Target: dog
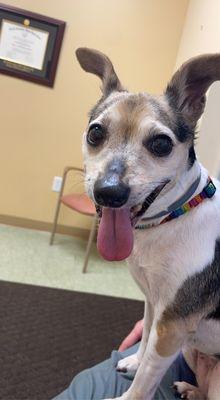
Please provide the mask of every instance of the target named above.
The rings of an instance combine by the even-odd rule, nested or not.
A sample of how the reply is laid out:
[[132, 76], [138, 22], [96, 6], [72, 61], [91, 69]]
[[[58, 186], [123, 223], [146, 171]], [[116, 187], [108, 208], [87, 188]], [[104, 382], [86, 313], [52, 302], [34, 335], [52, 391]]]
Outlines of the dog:
[[[109, 58], [99, 51], [86, 48], [77, 48], [76, 55], [81, 67], [87, 72], [97, 75], [102, 80], [102, 97], [90, 112], [88, 126], [83, 136], [83, 150], [85, 170], [85, 184], [88, 195], [95, 203], [99, 219], [97, 246], [100, 253], [107, 260], [127, 260], [131, 274], [145, 295], [144, 330], [139, 350], [136, 354], [119, 361], [118, 370], [137, 370], [133, 383], [127, 392], [122, 395], [121, 400], [151, 400], [164, 374], [182, 349], [189, 364], [198, 372], [198, 359], [208, 365], [206, 360], [215, 360], [212, 371], [219, 370], [218, 357], [220, 350], [220, 185], [218, 181], [210, 178], [206, 169], [199, 163], [194, 148], [197, 124], [204, 110], [207, 90], [213, 82], [220, 79], [220, 54], [207, 54], [190, 59], [175, 73], [161, 96], [153, 96], [147, 93], [133, 94], [126, 90], [121, 83]], [[186, 383], [175, 382], [178, 392], [186, 398], [220, 400], [220, 379], [215, 377], [210, 385], [203, 389], [191, 387]]]

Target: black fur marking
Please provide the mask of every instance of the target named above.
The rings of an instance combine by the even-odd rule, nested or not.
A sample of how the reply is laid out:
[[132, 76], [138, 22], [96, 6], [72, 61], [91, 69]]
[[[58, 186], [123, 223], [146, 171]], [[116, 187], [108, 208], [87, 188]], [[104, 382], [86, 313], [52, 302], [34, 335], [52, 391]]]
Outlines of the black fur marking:
[[185, 318], [196, 313], [201, 313], [207, 318], [215, 318], [219, 316], [220, 306], [219, 308], [220, 302], [220, 239], [217, 239], [215, 246], [215, 251], [212, 263], [205, 268], [200, 272], [187, 279], [182, 285], [176, 294], [174, 301], [164, 312], [162, 318], [165, 320], [173, 320], [181, 318]]
[[165, 94], [171, 107], [174, 111], [178, 112], [178, 108], [177, 106], [179, 97], [179, 93], [177, 89], [172, 85], [169, 85], [169, 83], [166, 89]]
[[220, 317], [220, 301], [219, 303], [215, 309], [214, 311], [207, 315], [207, 319], [218, 319], [219, 321]]
[[193, 144], [189, 149], [189, 155], [188, 159], [189, 163], [189, 167], [190, 169], [193, 165], [196, 159], [196, 156]]
[[195, 137], [195, 133], [194, 129], [187, 125], [187, 124], [184, 120], [183, 116], [178, 108], [179, 91], [173, 86], [169, 85], [168, 85], [166, 90], [165, 95], [171, 108], [172, 108], [175, 113], [177, 117], [177, 124], [176, 128], [174, 132], [176, 136], [180, 142], [184, 142], [188, 140], [190, 137], [193, 138]]
[[193, 129], [189, 126], [185, 122], [183, 117], [178, 109], [178, 101], [179, 95], [178, 91], [175, 87], [168, 85], [165, 94], [166, 97], [170, 106], [174, 112], [177, 118], [176, 127], [174, 131], [175, 134], [178, 140], [183, 143], [184, 142], [191, 138], [193, 138], [194, 140], [195, 134], [195, 133]]
[[153, 104], [154, 111], [155, 109], [158, 115], [158, 119], [164, 123], [164, 125], [168, 126], [172, 131], [173, 129], [173, 124], [171, 120], [169, 115], [162, 105], [155, 97], [148, 94], [149, 98], [149, 102], [152, 106]]
[[195, 134], [194, 130], [193, 130], [186, 124], [181, 116], [178, 116], [176, 126], [174, 130], [174, 133], [179, 141], [182, 143], [183, 143], [190, 139], [194, 139]]

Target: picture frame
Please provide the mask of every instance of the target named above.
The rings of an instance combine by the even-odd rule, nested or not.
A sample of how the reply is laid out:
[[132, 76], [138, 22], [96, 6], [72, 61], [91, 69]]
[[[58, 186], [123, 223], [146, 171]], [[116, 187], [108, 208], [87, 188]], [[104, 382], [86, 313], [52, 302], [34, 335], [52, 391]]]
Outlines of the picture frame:
[[23, 79], [36, 83], [52, 87], [54, 86], [55, 77], [66, 23], [63, 21], [22, 9], [0, 3], [0, 73]]

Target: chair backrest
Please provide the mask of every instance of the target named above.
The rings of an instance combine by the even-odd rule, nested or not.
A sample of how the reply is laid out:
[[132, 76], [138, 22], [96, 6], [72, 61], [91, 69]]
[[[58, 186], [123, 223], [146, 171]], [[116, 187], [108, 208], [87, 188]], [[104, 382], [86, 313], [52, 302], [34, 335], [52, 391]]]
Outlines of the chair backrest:
[[64, 188], [66, 182], [67, 176], [70, 171], [81, 172], [83, 173], [85, 171], [81, 168], [80, 168], [72, 166], [68, 166], [66, 167], [65, 167], [63, 172], [62, 183], [60, 193], [60, 198], [63, 194]]
[[77, 167], [69, 166], [64, 168], [63, 179], [60, 194], [59, 199], [63, 204], [72, 209], [86, 215], [93, 216], [97, 213], [96, 212], [94, 204], [85, 193], [75, 193], [63, 194], [67, 176], [70, 171], [83, 172], [83, 169]]

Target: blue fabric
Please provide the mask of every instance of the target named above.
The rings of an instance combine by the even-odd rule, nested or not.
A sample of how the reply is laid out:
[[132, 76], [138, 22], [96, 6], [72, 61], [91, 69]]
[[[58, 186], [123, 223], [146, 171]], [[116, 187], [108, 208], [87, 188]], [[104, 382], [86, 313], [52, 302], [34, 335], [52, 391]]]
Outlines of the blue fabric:
[[197, 386], [197, 383], [195, 375], [186, 362], [184, 358], [182, 353], [180, 353], [176, 360], [174, 362], [172, 366], [173, 372], [173, 380], [176, 381], [185, 381], [190, 384], [196, 386]]
[[[78, 374], [73, 380], [68, 388], [53, 400], [99, 400], [107, 398], [112, 398], [120, 396], [129, 388], [134, 378], [134, 374], [117, 372], [116, 367], [119, 360], [133, 354], [137, 351], [139, 343], [122, 353], [113, 350], [109, 359], [97, 365]], [[196, 385], [196, 379], [194, 374], [185, 361], [182, 354], [180, 354], [168, 370], [161, 382], [154, 397], [154, 400], [174, 400], [178, 397], [172, 388], [173, 382], [176, 381], [185, 381], [194, 385]]]

